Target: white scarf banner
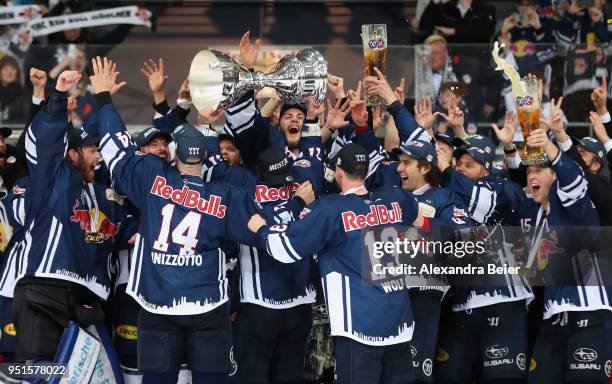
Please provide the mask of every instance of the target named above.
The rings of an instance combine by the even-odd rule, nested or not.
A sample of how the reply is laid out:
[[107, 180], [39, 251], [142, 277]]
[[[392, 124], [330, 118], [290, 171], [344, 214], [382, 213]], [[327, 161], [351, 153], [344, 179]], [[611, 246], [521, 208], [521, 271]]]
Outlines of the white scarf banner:
[[41, 11], [39, 5], [22, 5], [18, 6], [6, 6], [0, 7], [0, 25], [20, 24], [31, 20], [36, 19], [41, 17]]
[[126, 24], [139, 25], [151, 27], [150, 17], [151, 13], [145, 10], [146, 16], [144, 19], [138, 15], [139, 8], [135, 6], [126, 6], [101, 10], [44, 18], [33, 20], [28, 23], [28, 27], [31, 32], [32, 37], [37, 37], [71, 29], [92, 27], [119, 24]]

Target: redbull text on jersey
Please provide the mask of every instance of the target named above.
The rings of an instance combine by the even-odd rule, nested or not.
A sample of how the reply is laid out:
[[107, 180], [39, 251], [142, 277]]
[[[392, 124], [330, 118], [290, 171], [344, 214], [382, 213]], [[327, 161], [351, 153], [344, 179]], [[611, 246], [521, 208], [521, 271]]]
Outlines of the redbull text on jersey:
[[363, 215], [357, 214], [352, 211], [347, 211], [342, 213], [342, 218], [344, 230], [348, 232], [353, 230], [362, 229], [368, 226], [374, 226], [395, 223], [401, 223], [402, 219], [402, 212], [399, 203], [393, 202], [391, 205], [391, 211], [386, 206], [382, 205], [370, 206], [370, 213]]
[[209, 200], [200, 197], [200, 193], [197, 191], [192, 191], [186, 185], [181, 189], [174, 189], [172, 186], [168, 185], [165, 178], [161, 176], [157, 176], [150, 191], [151, 194], [155, 195], [174, 202], [188, 208], [194, 208], [203, 213], [221, 218], [225, 218], [226, 209], [227, 207], [221, 203], [221, 198], [215, 195], [211, 195]]
[[273, 187], [269, 187], [265, 185], [256, 185], [255, 190], [255, 195], [256, 201], [260, 203], [269, 202], [273, 202], [279, 200], [283, 200], [285, 201], [290, 199], [299, 186], [298, 182], [284, 185], [278, 188]]

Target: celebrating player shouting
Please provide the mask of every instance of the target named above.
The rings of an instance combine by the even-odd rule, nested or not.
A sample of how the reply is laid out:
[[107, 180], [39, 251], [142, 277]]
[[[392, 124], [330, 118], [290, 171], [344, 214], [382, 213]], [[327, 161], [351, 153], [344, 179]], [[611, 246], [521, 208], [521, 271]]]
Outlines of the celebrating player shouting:
[[94, 75], [90, 78], [99, 106], [98, 118], [101, 138], [101, 152], [114, 180], [141, 212], [141, 222], [132, 257], [132, 265], [127, 291], [142, 306], [138, 321], [138, 365], [143, 374], [143, 383], [176, 383], [180, 363], [186, 360], [192, 370], [194, 383], [223, 383], [229, 381], [231, 338], [224, 253], [219, 248], [221, 241], [226, 238], [245, 244], [254, 244], [254, 235], [248, 231], [246, 224], [250, 216], [258, 211], [255, 202], [241, 190], [222, 183], [203, 183], [201, 162], [204, 155], [204, 136], [191, 125], [185, 124], [177, 129], [174, 135], [176, 166], [170, 166], [158, 156], [141, 154], [137, 149], [112, 103], [109, 92], [118, 74], [112, 61], [99, 58], [92, 60]]

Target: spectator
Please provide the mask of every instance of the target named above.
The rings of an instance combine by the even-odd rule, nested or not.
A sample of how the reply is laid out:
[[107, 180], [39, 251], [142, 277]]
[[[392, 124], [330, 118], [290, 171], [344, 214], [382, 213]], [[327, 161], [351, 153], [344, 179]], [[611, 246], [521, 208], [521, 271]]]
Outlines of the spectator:
[[553, 56], [556, 51], [556, 47], [554, 37], [554, 21], [549, 18], [540, 18], [537, 12], [535, 0], [520, 0], [517, 6], [517, 11], [513, 13], [504, 20], [501, 29], [501, 37], [502, 41], [507, 42], [511, 52], [506, 58], [507, 61], [510, 55], [513, 57], [518, 68], [519, 74], [524, 75], [533, 70], [540, 72], [550, 72], [548, 62]]
[[[431, 52], [430, 61], [433, 74], [431, 85], [431, 93], [433, 97], [433, 110], [441, 110], [440, 97], [441, 85], [447, 82], [460, 81], [465, 85], [466, 98], [465, 103], [472, 116], [476, 121], [489, 120], [494, 117], [494, 112], [499, 101], [501, 89], [501, 76], [495, 72], [488, 62], [483, 62], [481, 58], [470, 57], [457, 54], [450, 55], [447, 46], [447, 42], [445, 38], [439, 35], [431, 35], [425, 40], [425, 44], [431, 46]], [[414, 99], [407, 99], [406, 108], [413, 111]]]
[[593, 89], [599, 87], [597, 77], [605, 76], [605, 71], [598, 73], [598, 67], [605, 62], [605, 58], [610, 52], [610, 37], [601, 7], [602, 1], [596, 0], [594, 6], [581, 7], [577, 1], [573, 2], [559, 23], [556, 38], [560, 46], [568, 49], [565, 64], [563, 94], [566, 101], [574, 107], [567, 111], [568, 121], [586, 121], [590, 107], [590, 94]]
[[[464, 98], [466, 95], [466, 88], [464, 84], [460, 82], [447, 82], [442, 85], [440, 93], [440, 103], [441, 108], [438, 112], [448, 114], [451, 109], [459, 108], [463, 113], [463, 127], [468, 134], [477, 134], [477, 127], [476, 123], [469, 113], [469, 112], [464, 102]], [[444, 134], [448, 134], [449, 122], [444, 115], [439, 115], [434, 124], [435, 132]]]
[[7, 55], [0, 59], [0, 121], [20, 123], [27, 115], [28, 99], [28, 95], [22, 84], [20, 68], [16, 60], [12, 57]]
[[428, 34], [436, 32], [445, 37], [450, 44], [463, 43], [489, 43], [495, 31], [496, 19], [495, 12], [495, 8], [491, 5], [480, 0], [452, 0], [448, 2], [443, 2], [440, 0], [432, 0], [428, 5], [421, 16], [420, 23], [420, 30]]

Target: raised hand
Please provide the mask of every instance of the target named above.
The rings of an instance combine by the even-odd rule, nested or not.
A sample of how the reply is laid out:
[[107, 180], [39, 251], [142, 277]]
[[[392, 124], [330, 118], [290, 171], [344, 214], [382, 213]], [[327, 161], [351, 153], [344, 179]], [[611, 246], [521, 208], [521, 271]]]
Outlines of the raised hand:
[[220, 121], [224, 116], [224, 109], [219, 109], [213, 112], [212, 108], [206, 108], [198, 112], [198, 118], [201, 123], [206, 124], [214, 125]]
[[546, 126], [549, 129], [554, 132], [558, 142], [566, 142], [569, 138], [566, 133], [563, 127], [563, 116], [561, 112], [561, 105], [564, 97], [560, 97], [556, 103], [554, 98], [551, 101], [550, 113], [549, 118], [545, 119], [540, 119], [540, 122]]
[[325, 126], [332, 132], [340, 128], [347, 126], [350, 122], [346, 120], [347, 115], [351, 112], [350, 104], [350, 100], [346, 100], [341, 106], [340, 104], [342, 99], [338, 99], [336, 103], [333, 107], [329, 99], [327, 99], [327, 105], [328, 113], [326, 119]]
[[304, 182], [305, 183], [300, 184], [294, 195], [300, 197], [307, 205], [314, 201], [315, 199], [315, 194], [312, 185], [309, 180]]
[[362, 85], [362, 81], [358, 81], [357, 89], [355, 90], [349, 89], [347, 92], [347, 96], [349, 100], [354, 101], [361, 100], [361, 93]]
[[182, 82], [179, 92], [179, 97], [183, 99], [186, 99], [191, 100], [190, 90], [189, 85], [189, 80], [187, 79]]
[[119, 74], [116, 70], [116, 65], [106, 57], [102, 58], [98, 56], [92, 60], [93, 74], [90, 78], [90, 81], [94, 90], [94, 93], [109, 92], [116, 86], [116, 79]]
[[607, 95], [607, 79], [605, 76], [602, 80], [602, 84], [601, 87], [596, 88], [592, 91], [591, 95], [591, 99], [595, 108], [596, 108], [596, 112], [600, 115], [604, 115], [608, 112], [606, 107]]
[[394, 93], [397, 99], [398, 100], [403, 104], [405, 97], [405, 79], [402, 77], [400, 81], [400, 85], [395, 88]]
[[432, 104], [430, 98], [426, 97], [421, 97], [415, 104], [414, 110], [415, 112], [415, 119], [420, 126], [425, 129], [429, 131], [433, 126], [435, 120], [435, 116], [433, 112]]
[[334, 94], [335, 98], [339, 100], [345, 97], [344, 82], [344, 78], [330, 74], [328, 74], [327, 79], [327, 85], [329, 90]]
[[369, 76], [364, 79], [364, 80], [368, 96], [377, 95], [383, 98], [388, 105], [392, 104], [392, 103], [398, 99], [396, 94], [387, 81], [382, 73], [378, 69], [374, 67], [374, 71], [377, 77]]
[[353, 121], [357, 127], [362, 127], [366, 125], [368, 118], [368, 114], [366, 104], [364, 100], [360, 100], [351, 102], [351, 116]]
[[240, 41], [239, 48], [240, 46], [240, 61], [245, 67], [249, 68], [253, 68], [256, 61], [261, 43], [260, 39], [256, 39], [254, 46], [250, 42], [250, 31], [245, 32]]
[[498, 139], [503, 145], [506, 150], [509, 150], [513, 148], [513, 139], [518, 127], [518, 122], [517, 115], [512, 112], [506, 112], [504, 120], [503, 130], [498, 127], [495, 123], [490, 125]]
[[323, 102], [319, 104], [316, 104], [315, 99], [313, 96], [309, 96], [307, 100], [308, 104], [308, 108], [306, 116], [306, 120], [313, 120], [319, 116], [325, 113], [325, 105]]
[[600, 119], [600, 115], [592, 110], [589, 114], [589, 119], [593, 127], [593, 131], [597, 139], [604, 144], [611, 140], [603, 124]]
[[144, 63], [142, 68], [140, 69], [141, 73], [147, 77], [150, 90], [154, 94], [163, 92], [163, 88], [165, 84], [168, 77], [165, 73], [164, 62], [160, 57], [157, 64], [151, 59]]
[[33, 96], [40, 99], [44, 99], [44, 89], [47, 82], [47, 76], [46, 72], [35, 68], [31, 68], [29, 76], [30, 80], [33, 85]]
[[59, 76], [56, 83], [56, 90], [62, 92], [66, 92], [71, 89], [74, 88], [81, 78], [81, 74], [77, 71], [63, 71]]
[[382, 110], [380, 106], [373, 106], [372, 109], [373, 125], [372, 129], [376, 132], [381, 128], [384, 126], [384, 118]]

